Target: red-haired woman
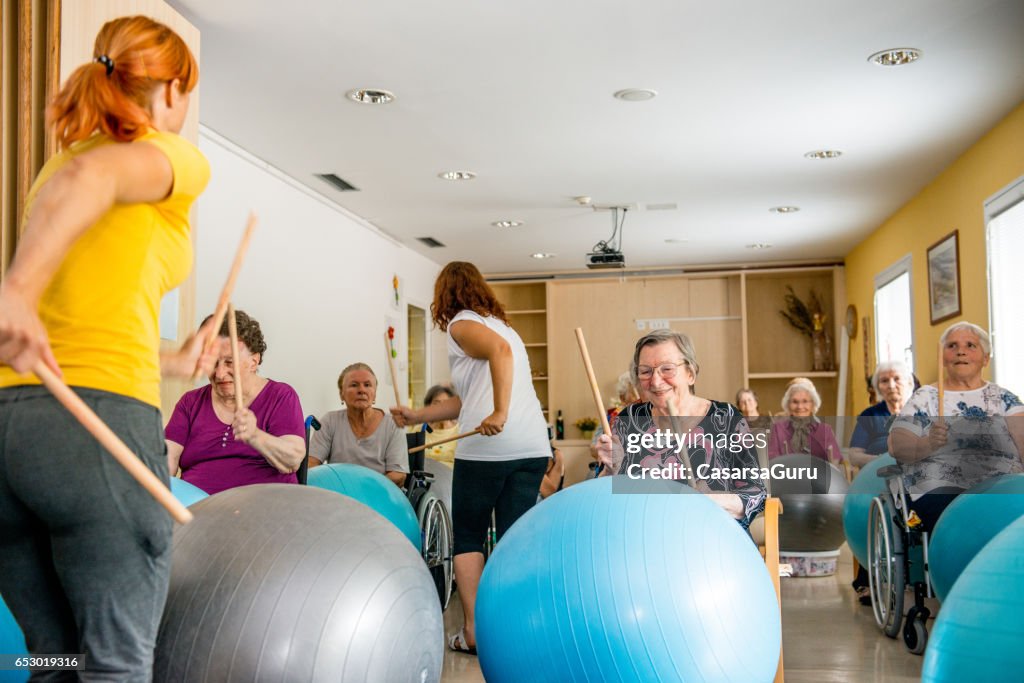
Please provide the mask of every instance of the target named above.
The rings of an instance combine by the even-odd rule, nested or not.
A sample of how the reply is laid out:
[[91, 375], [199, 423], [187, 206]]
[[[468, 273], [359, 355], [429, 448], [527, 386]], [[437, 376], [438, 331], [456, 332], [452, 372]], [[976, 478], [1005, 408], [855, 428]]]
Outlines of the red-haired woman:
[[460, 441], [455, 456], [452, 491], [456, 579], [465, 616], [465, 627], [449, 639], [450, 649], [475, 653], [475, 597], [484, 562], [482, 550], [493, 509], [498, 541], [507, 529], [535, 503], [551, 452], [541, 406], [534, 390], [527, 352], [519, 335], [509, 326], [504, 309], [476, 267], [467, 262], [453, 262], [446, 266], [437, 278], [431, 310], [434, 323], [448, 335], [448, 353], [452, 379], [457, 396], [448, 401], [416, 410], [401, 406], [391, 409], [399, 425], [455, 419], [467, 428], [479, 426], [483, 436], [471, 436]]
[[208, 331], [189, 339], [179, 352], [160, 354], [158, 316], [161, 296], [186, 278], [193, 262], [188, 211], [207, 183], [210, 167], [197, 148], [179, 136], [198, 75], [197, 63], [185, 43], [172, 30], [143, 16], [107, 22], [95, 40], [94, 61], [74, 71], [47, 113], [64, 150], [46, 163], [28, 196], [24, 231], [10, 270], [0, 286], [0, 591], [21, 627], [31, 653], [87, 653], [85, 678], [123, 681], [150, 680], [156, 634], [169, 582], [172, 522], [165, 512], [31, 376], [25, 375], [40, 360], [59, 373], [155, 474], [168, 482], [160, 406], [160, 374], [188, 376], [198, 367], [210, 371], [216, 354], [200, 355]]

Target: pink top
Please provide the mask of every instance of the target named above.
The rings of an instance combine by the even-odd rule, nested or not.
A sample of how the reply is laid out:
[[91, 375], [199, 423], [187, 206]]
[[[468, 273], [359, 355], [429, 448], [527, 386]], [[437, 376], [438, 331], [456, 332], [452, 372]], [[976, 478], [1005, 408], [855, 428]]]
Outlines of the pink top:
[[[208, 385], [185, 393], [179, 400], [165, 429], [165, 438], [184, 447], [180, 460], [182, 479], [212, 494], [234, 487], [260, 483], [297, 483], [296, 475], [282, 473], [269, 464], [261, 454], [249, 445], [235, 439], [230, 425], [223, 422], [217, 417], [212, 404], [212, 387]], [[256, 415], [258, 428], [274, 436], [295, 435], [304, 438], [304, 425], [300, 401], [295, 391], [287, 384], [269, 380], [248, 408]]]
[[[841, 462], [842, 454], [834, 433], [829, 425], [818, 420], [811, 428], [808, 437], [810, 455], [831, 462]], [[788, 417], [774, 421], [769, 436], [767, 453], [769, 459], [795, 453], [791, 443], [794, 433], [794, 426]], [[832, 450], [832, 458], [828, 454], [830, 446]]]

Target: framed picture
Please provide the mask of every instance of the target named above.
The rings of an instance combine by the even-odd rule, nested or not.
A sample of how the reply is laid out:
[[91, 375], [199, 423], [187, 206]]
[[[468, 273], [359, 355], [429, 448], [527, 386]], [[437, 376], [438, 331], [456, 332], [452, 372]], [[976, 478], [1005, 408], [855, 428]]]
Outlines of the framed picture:
[[932, 325], [959, 315], [961, 311], [961, 303], [958, 240], [958, 231], [956, 229], [928, 248], [927, 253], [930, 320]]

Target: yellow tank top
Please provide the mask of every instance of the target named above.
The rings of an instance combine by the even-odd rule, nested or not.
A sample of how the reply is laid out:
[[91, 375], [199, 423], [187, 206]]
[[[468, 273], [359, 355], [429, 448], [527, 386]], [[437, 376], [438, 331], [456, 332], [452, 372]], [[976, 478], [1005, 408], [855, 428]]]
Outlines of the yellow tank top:
[[[191, 269], [193, 255], [189, 217], [190, 207], [209, 181], [209, 163], [196, 146], [175, 134], [151, 131], [130, 144], [153, 144], [167, 155], [175, 177], [169, 197], [157, 203], [115, 205], [73, 244], [41, 299], [39, 313], [67, 384], [127, 395], [154, 406], [160, 407], [159, 312], [161, 297], [184, 281]], [[103, 135], [96, 135], [71, 147], [49, 160], [36, 179], [27, 198], [26, 219], [43, 184], [71, 159], [103, 144], [115, 144]], [[0, 387], [38, 383], [34, 376], [19, 376], [8, 366], [0, 365]]]

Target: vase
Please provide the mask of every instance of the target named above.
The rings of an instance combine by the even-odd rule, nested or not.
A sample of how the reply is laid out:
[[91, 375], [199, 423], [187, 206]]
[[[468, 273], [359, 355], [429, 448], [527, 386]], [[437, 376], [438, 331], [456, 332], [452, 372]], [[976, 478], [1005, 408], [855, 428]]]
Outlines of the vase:
[[580, 430], [582, 438], [589, 441], [593, 439], [594, 434], [595, 430]]
[[826, 329], [814, 331], [811, 338], [813, 355], [812, 368], [813, 371], [830, 371], [834, 370], [834, 364], [831, 338]]

